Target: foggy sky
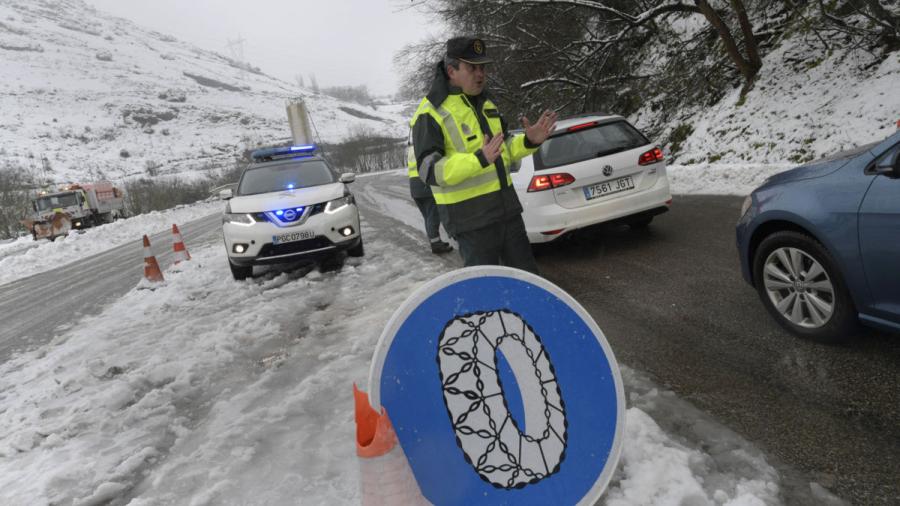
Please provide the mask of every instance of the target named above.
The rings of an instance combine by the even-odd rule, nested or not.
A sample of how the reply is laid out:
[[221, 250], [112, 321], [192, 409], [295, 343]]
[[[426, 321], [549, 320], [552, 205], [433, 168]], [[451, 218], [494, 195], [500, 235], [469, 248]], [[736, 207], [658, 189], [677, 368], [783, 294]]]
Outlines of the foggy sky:
[[143, 27], [174, 36], [182, 40], [227, 56], [236, 57], [237, 43], [229, 47], [229, 41], [243, 40], [243, 60], [267, 73], [293, 83], [297, 74], [304, 76], [306, 86], [310, 86], [310, 74], [315, 74], [319, 87], [367, 85], [372, 95], [393, 94], [399, 85], [399, 76], [392, 62], [393, 55], [407, 44], [419, 42], [426, 33], [433, 33], [434, 22], [414, 10], [404, 9], [411, 2], [402, 0], [180, 0], [86, 0], [90, 5], [109, 14], [128, 19]]

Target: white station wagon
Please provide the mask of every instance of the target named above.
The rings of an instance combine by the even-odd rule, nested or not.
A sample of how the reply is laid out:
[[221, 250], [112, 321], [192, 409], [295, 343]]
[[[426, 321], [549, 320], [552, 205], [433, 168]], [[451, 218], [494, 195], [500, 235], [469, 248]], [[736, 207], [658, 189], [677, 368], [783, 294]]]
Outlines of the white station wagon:
[[253, 265], [282, 263], [303, 260], [318, 260], [333, 256], [345, 250], [348, 255], [358, 257], [364, 254], [359, 214], [354, 198], [347, 185], [355, 180], [354, 173], [345, 173], [338, 178], [323, 158], [313, 155], [315, 145], [256, 150], [251, 155], [254, 161], [244, 169], [235, 193], [224, 189], [219, 196], [229, 201], [223, 215], [223, 235], [231, 271], [235, 279], [244, 279], [252, 275]]
[[523, 159], [518, 167], [512, 167], [514, 187], [524, 208], [523, 216], [530, 243], [542, 243], [552, 241], [572, 231], [600, 223], [618, 220], [637, 228], [649, 226], [654, 216], [667, 211], [672, 201], [663, 153], [623, 117], [591, 114], [558, 120], [555, 130], [534, 154]]

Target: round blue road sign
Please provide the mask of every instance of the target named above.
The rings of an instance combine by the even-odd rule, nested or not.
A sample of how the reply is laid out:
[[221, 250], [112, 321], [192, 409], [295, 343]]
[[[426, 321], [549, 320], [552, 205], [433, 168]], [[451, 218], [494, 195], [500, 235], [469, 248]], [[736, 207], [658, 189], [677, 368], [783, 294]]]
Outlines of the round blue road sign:
[[536, 504], [592, 504], [601, 496], [619, 460], [624, 419], [624, 394], [618, 366], [601, 330], [586, 311], [573, 298], [547, 280], [520, 270], [491, 265], [455, 270], [428, 283], [411, 295], [391, 318], [377, 345], [369, 378], [370, 399], [374, 408], [385, 407], [423, 495], [434, 504]]

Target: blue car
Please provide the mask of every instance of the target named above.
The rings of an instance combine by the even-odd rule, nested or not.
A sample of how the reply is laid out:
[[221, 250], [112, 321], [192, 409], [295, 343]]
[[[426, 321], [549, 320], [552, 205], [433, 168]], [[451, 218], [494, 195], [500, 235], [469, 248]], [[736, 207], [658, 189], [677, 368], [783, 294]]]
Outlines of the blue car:
[[823, 342], [840, 342], [853, 336], [859, 322], [890, 331], [900, 331], [900, 135], [900, 130], [884, 140], [798, 167], [771, 177], [745, 200], [736, 231], [742, 273], [745, 280], [755, 287], [764, 306], [783, 327], [797, 335]]

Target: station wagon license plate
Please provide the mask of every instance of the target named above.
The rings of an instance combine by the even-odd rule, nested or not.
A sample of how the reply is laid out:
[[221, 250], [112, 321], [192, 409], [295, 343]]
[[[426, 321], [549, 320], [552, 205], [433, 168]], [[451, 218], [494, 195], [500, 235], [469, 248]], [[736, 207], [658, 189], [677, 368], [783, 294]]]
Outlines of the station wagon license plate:
[[607, 195], [633, 189], [635, 186], [633, 179], [630, 175], [614, 180], [583, 187], [583, 191], [587, 200], [593, 199]]
[[273, 235], [273, 239], [272, 241], [274, 245], [285, 243], [293, 242], [306, 239], [311, 239], [315, 237], [315, 233], [312, 231], [307, 230], [303, 231], [288, 233], [277, 235]]

